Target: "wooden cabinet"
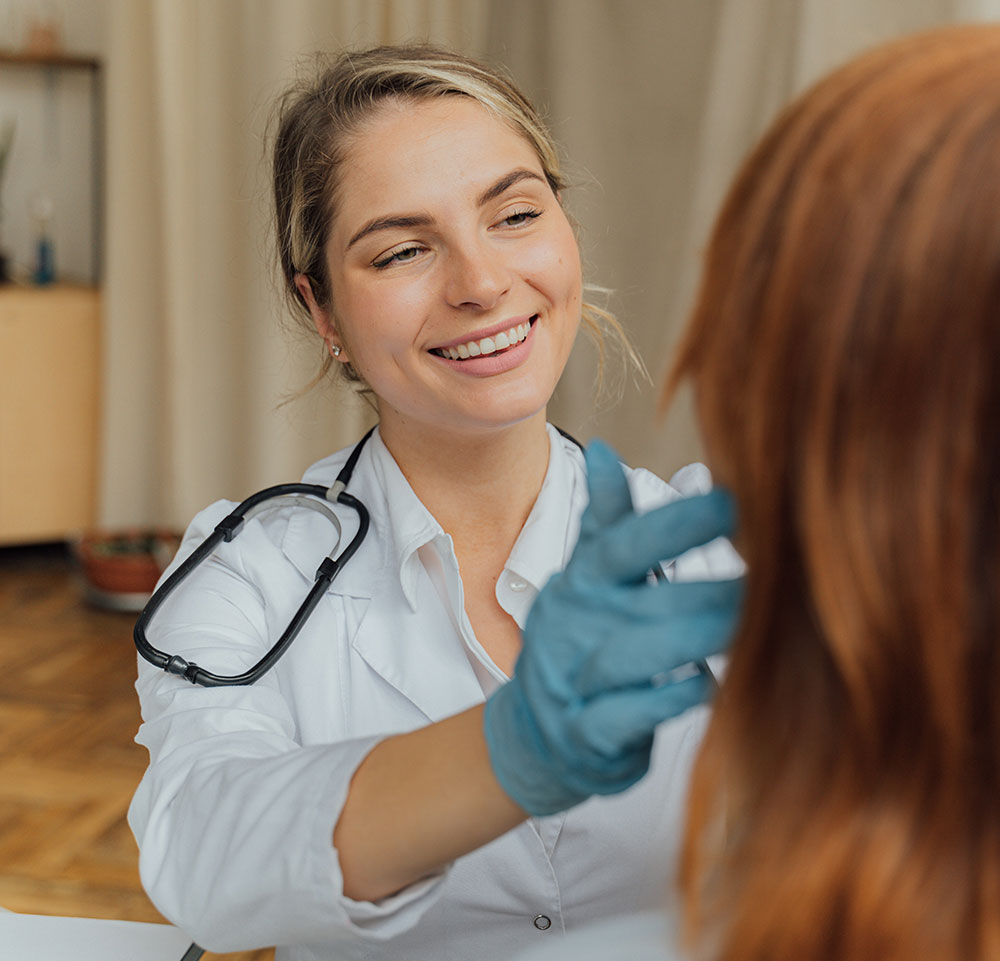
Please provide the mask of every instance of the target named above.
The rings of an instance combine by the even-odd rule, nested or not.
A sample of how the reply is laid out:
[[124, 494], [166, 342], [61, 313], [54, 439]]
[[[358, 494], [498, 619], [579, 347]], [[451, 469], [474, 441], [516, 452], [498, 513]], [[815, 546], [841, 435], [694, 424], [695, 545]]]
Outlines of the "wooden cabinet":
[[58, 285], [44, 288], [0, 287], [0, 544], [65, 539], [95, 522], [100, 374], [100, 294], [95, 288]]

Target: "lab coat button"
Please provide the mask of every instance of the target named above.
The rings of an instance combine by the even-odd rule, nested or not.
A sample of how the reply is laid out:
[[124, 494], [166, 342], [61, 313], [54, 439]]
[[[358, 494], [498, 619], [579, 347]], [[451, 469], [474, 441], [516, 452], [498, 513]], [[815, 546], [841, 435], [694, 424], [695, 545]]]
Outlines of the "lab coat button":
[[539, 931], [544, 931], [550, 928], [552, 923], [549, 917], [540, 914], [534, 918], [533, 924]]
[[528, 586], [524, 580], [512, 577], [509, 582], [510, 589], [514, 592], [523, 592]]

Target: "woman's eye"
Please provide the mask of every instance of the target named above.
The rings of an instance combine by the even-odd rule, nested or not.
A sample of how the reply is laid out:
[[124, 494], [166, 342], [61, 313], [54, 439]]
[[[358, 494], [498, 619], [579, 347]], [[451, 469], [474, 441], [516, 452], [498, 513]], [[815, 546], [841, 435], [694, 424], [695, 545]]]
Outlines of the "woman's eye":
[[542, 215], [543, 211], [533, 208], [513, 212], [503, 219], [501, 223], [509, 227], [520, 227]]
[[410, 245], [388, 251], [373, 262], [373, 266], [380, 269], [390, 266], [393, 264], [404, 263], [414, 259], [420, 252], [423, 248], [416, 245]]

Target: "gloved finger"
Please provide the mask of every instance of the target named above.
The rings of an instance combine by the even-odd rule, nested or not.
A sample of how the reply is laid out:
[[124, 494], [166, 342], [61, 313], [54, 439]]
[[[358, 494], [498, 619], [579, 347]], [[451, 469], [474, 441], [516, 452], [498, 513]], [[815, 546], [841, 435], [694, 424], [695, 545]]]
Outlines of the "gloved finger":
[[[740, 610], [745, 592], [745, 580], [741, 578], [722, 580], [669, 582], [661, 581], [606, 586], [600, 592], [583, 590], [573, 597], [573, 609], [564, 608], [561, 613], [564, 621], [574, 614], [582, 618], [596, 618], [607, 615], [613, 630], [627, 631], [630, 624], [651, 621], [665, 621], [671, 618], [721, 610]], [[561, 607], [568, 602], [566, 598], [552, 596], [551, 601]], [[550, 597], [545, 597], [545, 604], [549, 603]]]
[[600, 440], [594, 439], [585, 450], [589, 501], [581, 520], [581, 538], [587, 538], [632, 512], [633, 504], [624, 471], [614, 451]]
[[658, 687], [615, 692], [592, 700], [583, 707], [573, 729], [581, 757], [613, 759], [647, 744], [658, 724], [676, 717], [707, 700], [713, 689], [712, 682], [702, 674]]
[[605, 643], [594, 649], [579, 669], [573, 681], [576, 693], [585, 700], [616, 690], [635, 689], [650, 685], [653, 679], [683, 666], [725, 651], [729, 645], [738, 621], [738, 611], [720, 611], [691, 617], [679, 618], [667, 623], [635, 626], [611, 643]]
[[602, 582], [623, 583], [634, 582], [662, 560], [671, 559], [722, 536], [731, 536], [736, 526], [736, 509], [731, 494], [720, 488], [715, 488], [709, 493], [676, 500], [642, 515], [627, 515], [610, 527], [600, 531], [578, 552], [581, 575]]

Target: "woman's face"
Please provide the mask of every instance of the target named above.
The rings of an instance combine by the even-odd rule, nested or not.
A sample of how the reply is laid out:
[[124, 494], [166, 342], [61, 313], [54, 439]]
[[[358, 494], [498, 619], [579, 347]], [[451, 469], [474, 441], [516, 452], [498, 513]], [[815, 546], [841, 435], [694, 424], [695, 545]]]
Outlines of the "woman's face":
[[458, 95], [415, 102], [387, 102], [363, 128], [346, 155], [327, 252], [332, 294], [332, 316], [319, 309], [313, 311], [320, 333], [343, 349], [338, 360], [351, 363], [377, 396], [382, 421], [461, 432], [491, 430], [524, 420], [544, 410], [567, 361], [580, 322], [581, 265], [574, 233], [531, 145], [475, 101]]

